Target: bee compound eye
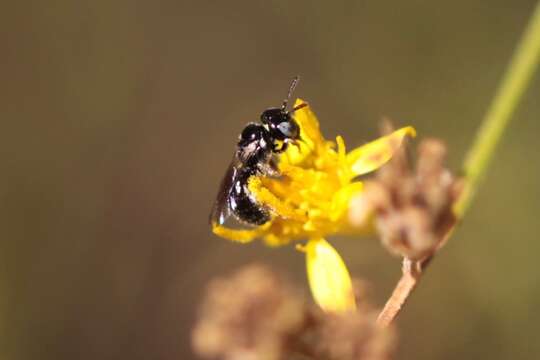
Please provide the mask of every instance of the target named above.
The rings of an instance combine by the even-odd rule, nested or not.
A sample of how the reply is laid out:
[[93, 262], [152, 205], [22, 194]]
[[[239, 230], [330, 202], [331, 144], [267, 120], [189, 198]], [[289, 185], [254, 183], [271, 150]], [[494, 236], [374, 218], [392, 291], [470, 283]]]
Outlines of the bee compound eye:
[[292, 121], [286, 121], [278, 124], [277, 128], [285, 137], [290, 138], [297, 138], [299, 130], [297, 124]]

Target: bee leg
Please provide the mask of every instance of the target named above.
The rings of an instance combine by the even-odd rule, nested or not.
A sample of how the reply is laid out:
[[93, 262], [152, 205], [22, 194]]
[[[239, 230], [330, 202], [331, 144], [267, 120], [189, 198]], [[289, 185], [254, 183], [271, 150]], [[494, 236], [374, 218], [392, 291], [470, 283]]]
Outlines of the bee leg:
[[259, 177], [253, 176], [248, 179], [248, 189], [260, 203], [268, 207], [279, 216], [297, 221], [303, 222], [307, 221], [307, 217], [304, 211], [293, 208], [277, 197], [269, 190], [264, 186]]
[[273, 144], [272, 147], [272, 151], [277, 154], [279, 154], [284, 152], [287, 150], [289, 142], [286, 140], [282, 141], [279, 141]]
[[213, 233], [219, 236], [235, 242], [242, 243], [248, 243], [254, 240], [258, 237], [261, 237], [267, 229], [271, 222], [268, 223], [254, 229], [250, 230], [241, 230], [233, 229], [219, 225], [215, 223], [212, 224], [212, 229]]

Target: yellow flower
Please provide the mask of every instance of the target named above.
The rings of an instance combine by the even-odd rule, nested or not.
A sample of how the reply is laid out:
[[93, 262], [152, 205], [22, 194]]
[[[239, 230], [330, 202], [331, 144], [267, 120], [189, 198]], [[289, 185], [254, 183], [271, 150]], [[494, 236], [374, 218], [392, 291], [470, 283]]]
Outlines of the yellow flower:
[[[284, 245], [292, 241], [309, 239], [308, 244], [301, 249], [306, 253], [306, 259], [309, 281], [315, 300], [323, 309], [338, 312], [354, 309], [354, 301], [349, 273], [339, 255], [323, 238], [336, 233], [350, 235], [365, 233], [371, 229], [354, 228], [348, 222], [348, 212], [351, 199], [363, 191], [363, 183], [357, 177], [375, 170], [388, 161], [407, 135], [415, 137], [415, 130], [411, 127], [405, 127], [346, 153], [344, 139], [338, 135], [335, 142], [326, 140], [320, 132], [318, 120], [308, 105], [295, 112], [295, 119], [299, 126], [302, 140], [297, 147], [291, 146], [280, 156], [278, 166], [282, 177], [278, 179], [274, 178], [253, 176], [248, 182], [249, 189], [259, 202], [271, 209], [274, 215], [270, 221], [259, 227], [248, 230], [236, 230], [213, 224], [213, 230], [215, 234], [231, 240], [245, 243], [261, 237], [270, 246]], [[297, 100], [295, 106], [303, 104], [303, 100]]]

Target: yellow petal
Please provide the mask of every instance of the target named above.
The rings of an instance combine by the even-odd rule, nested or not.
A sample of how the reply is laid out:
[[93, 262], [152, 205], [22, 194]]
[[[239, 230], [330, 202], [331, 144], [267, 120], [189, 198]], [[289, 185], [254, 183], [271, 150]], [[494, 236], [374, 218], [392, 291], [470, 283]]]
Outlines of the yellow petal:
[[354, 311], [356, 308], [355, 300], [350, 276], [347, 268], [342, 259], [335, 249], [325, 240], [323, 238], [310, 240], [302, 250], [306, 252], [306, 262], [308, 278], [312, 294], [316, 303], [325, 311], [340, 313], [348, 311]]
[[350, 203], [352, 198], [360, 193], [363, 189], [363, 182], [353, 182], [338, 190], [333, 196], [331, 206], [329, 217], [331, 221], [336, 221], [343, 216], [348, 212]]
[[[324, 143], [324, 138], [320, 131], [320, 127], [318, 119], [314, 113], [308, 105], [296, 111], [293, 115], [295, 120], [298, 124], [301, 130], [301, 135], [305, 140], [309, 140], [315, 142], [319, 142]], [[295, 107], [299, 106], [307, 102], [301, 99], [297, 99], [295, 102]]]
[[[325, 140], [320, 131], [318, 119], [308, 105], [294, 112], [293, 116], [300, 129], [300, 135], [302, 140], [298, 143], [298, 146], [289, 146], [282, 158], [287, 162], [294, 165], [300, 163], [313, 151], [318, 147], [324, 144]], [[307, 103], [299, 98], [295, 102], [295, 107], [305, 103]]]
[[212, 230], [214, 234], [221, 237], [235, 242], [242, 243], [247, 243], [252, 241], [258, 237], [261, 237], [266, 231], [269, 227], [271, 223], [267, 223], [257, 228], [248, 230], [244, 229], [233, 229], [216, 224], [212, 224]]
[[354, 176], [362, 175], [375, 170], [390, 160], [396, 150], [400, 147], [404, 137], [408, 135], [413, 137], [417, 134], [414, 128], [409, 126], [400, 129], [388, 135], [359, 147], [352, 151], [347, 156], [347, 162]]

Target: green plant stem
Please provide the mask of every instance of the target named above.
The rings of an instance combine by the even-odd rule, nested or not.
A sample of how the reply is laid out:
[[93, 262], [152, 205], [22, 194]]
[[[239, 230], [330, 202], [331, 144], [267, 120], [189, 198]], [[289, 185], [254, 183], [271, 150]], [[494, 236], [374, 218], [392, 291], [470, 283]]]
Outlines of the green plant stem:
[[530, 21], [521, 39], [495, 96], [483, 120], [474, 142], [465, 158], [463, 169], [466, 185], [464, 192], [456, 204], [455, 210], [459, 219], [463, 216], [469, 207], [479, 184], [483, 177], [493, 157], [496, 148], [510, 120], [512, 115], [529, 84], [540, 61], [540, 2], [538, 2], [534, 10]]
[[[463, 167], [465, 187], [454, 208], [458, 222], [462, 218], [470, 206], [477, 189], [492, 159], [496, 149], [513, 113], [526, 90], [540, 61], [540, 0], [534, 10], [530, 21], [517, 47], [497, 92], [482, 122], [474, 142], [466, 156]], [[391, 296], [386, 303], [378, 318], [378, 325], [387, 327], [397, 316], [410, 295], [416, 287], [424, 270], [430, 263], [438, 249], [444, 245], [453, 232], [454, 226], [449, 230], [431, 256], [421, 261], [414, 262], [404, 258], [403, 273]]]

